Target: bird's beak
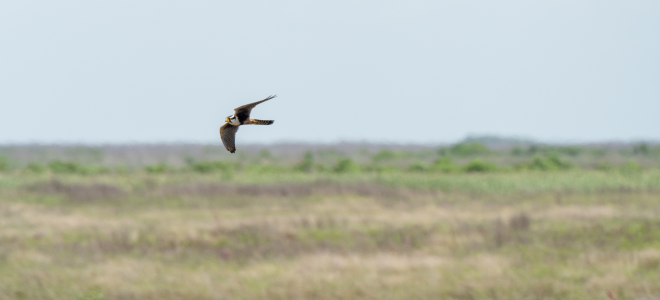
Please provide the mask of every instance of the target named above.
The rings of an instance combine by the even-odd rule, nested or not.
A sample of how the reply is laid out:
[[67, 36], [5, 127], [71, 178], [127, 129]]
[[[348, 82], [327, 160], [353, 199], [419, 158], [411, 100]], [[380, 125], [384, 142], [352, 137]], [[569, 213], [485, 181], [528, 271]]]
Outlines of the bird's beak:
[[229, 122], [229, 118], [227, 118], [226, 117], [225, 122]]

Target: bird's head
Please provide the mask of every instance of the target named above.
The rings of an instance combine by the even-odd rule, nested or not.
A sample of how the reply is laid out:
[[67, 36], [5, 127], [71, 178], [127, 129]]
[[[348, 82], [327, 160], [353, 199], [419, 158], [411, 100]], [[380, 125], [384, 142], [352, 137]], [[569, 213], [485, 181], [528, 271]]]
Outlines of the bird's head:
[[225, 122], [227, 122], [233, 125], [237, 125], [239, 123], [237, 117], [238, 116], [232, 115], [227, 117], [226, 116]]

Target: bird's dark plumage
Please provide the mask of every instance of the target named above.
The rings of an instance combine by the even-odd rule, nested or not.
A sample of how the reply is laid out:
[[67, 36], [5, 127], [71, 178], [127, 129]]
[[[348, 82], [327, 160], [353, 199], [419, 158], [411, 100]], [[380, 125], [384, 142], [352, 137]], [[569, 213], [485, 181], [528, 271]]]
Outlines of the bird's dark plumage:
[[220, 134], [223, 144], [227, 150], [231, 153], [233, 153], [236, 151], [235, 142], [235, 136], [239, 126], [235, 126], [228, 123], [227, 123], [220, 127]]
[[259, 101], [244, 105], [234, 109], [235, 110], [235, 114], [238, 118], [242, 125], [249, 117], [252, 109], [259, 104], [263, 102], [267, 101], [276, 97], [276, 95], [271, 95], [273, 96], [270, 96], [265, 99]]

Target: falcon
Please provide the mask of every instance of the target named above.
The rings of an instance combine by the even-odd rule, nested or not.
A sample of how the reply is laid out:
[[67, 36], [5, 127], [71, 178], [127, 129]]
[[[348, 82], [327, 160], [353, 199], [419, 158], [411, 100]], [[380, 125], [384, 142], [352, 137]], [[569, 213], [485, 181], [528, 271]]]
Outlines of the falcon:
[[235, 135], [240, 125], [270, 125], [274, 123], [274, 120], [264, 120], [254, 119], [250, 117], [251, 110], [260, 103], [267, 101], [276, 97], [276, 94], [259, 101], [244, 105], [234, 109], [235, 113], [225, 119], [225, 124], [220, 127], [220, 134], [224, 147], [231, 153], [235, 153], [236, 149], [235, 144]]

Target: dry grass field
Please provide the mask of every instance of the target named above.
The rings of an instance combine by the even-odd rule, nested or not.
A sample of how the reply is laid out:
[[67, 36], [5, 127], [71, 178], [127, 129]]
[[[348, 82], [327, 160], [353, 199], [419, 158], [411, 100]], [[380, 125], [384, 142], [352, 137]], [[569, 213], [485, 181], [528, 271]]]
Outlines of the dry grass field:
[[260, 174], [239, 173], [229, 177], [219, 173], [204, 174], [185, 172], [163, 173], [134, 172], [91, 175], [13, 172], [0, 174], [0, 299], [79, 299], [91, 300], [158, 299], [542, 299], [660, 299], [660, 173], [653, 169], [630, 174], [590, 171], [465, 174], [423, 174], [413, 173], [361, 174], [276, 173]]

